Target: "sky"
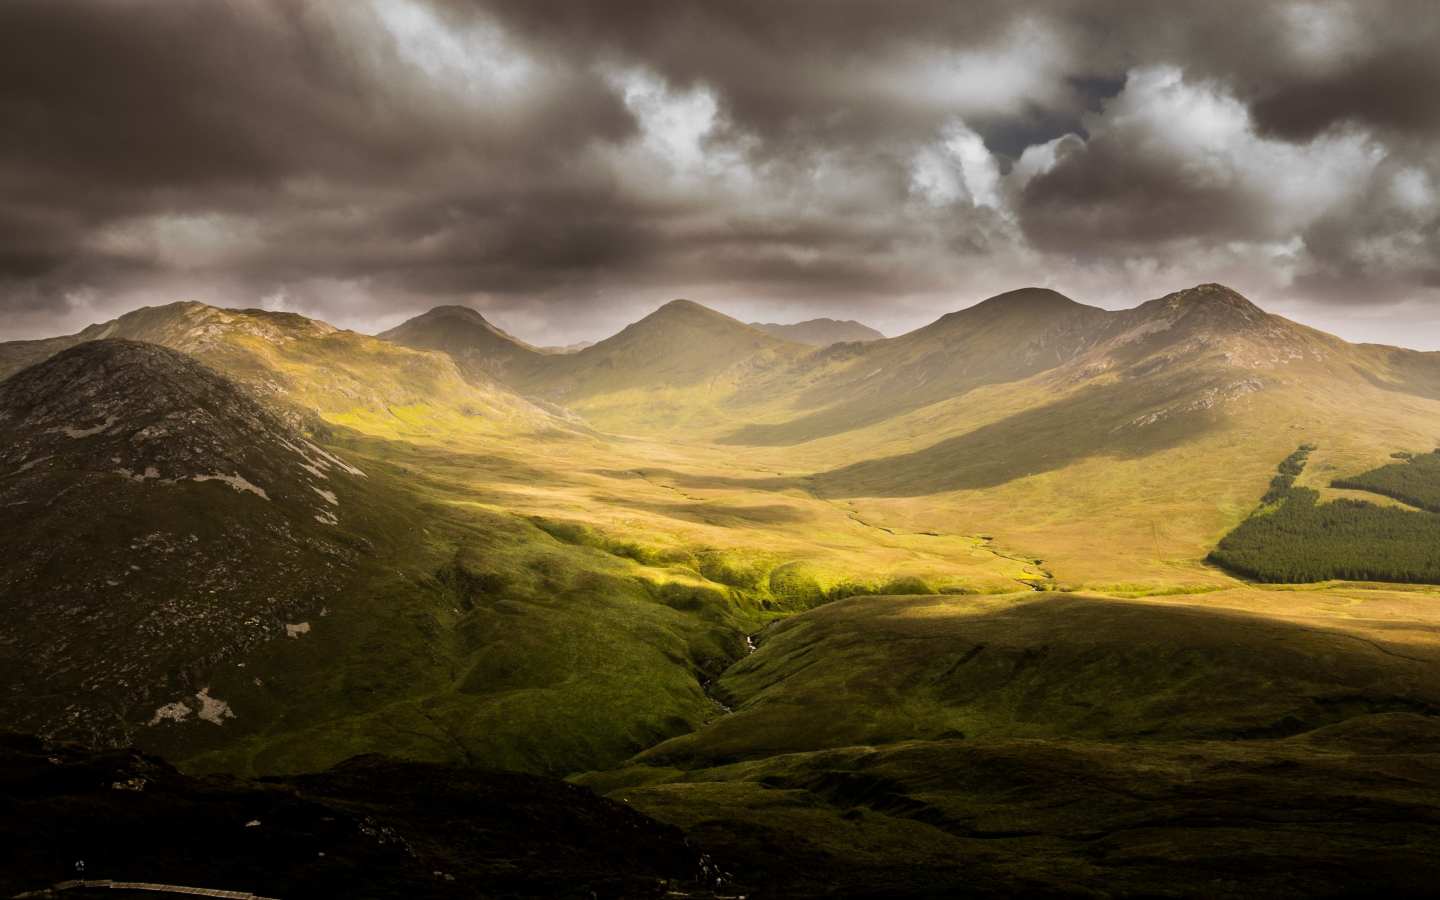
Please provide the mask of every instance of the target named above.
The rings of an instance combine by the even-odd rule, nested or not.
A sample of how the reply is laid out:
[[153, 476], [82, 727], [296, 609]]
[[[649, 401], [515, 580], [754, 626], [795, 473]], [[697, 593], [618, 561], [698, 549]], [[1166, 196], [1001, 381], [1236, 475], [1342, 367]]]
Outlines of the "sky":
[[135, 308], [180, 300], [294, 311], [371, 334], [439, 304], [468, 304], [511, 333], [540, 345], [599, 339], [679, 296], [752, 322], [852, 317], [894, 336], [1007, 289], [1044, 285], [1086, 303], [1116, 310], [1206, 281], [1228, 284], [1269, 310], [1348, 338], [1440, 351], [1440, 4], [1432, 0], [1335, 2], [1084, 0], [312, 0], [6, 0], [0, 4], [0, 340], [68, 333]]

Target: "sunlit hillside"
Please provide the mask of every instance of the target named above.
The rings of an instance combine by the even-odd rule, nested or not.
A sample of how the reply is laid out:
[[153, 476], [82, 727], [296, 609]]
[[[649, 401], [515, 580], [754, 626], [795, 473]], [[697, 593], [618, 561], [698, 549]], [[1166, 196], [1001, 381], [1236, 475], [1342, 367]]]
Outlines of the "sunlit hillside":
[[[594, 347], [543, 354], [463, 308], [442, 307], [377, 339], [290, 314], [179, 304], [139, 311], [68, 337], [0, 345], [6, 506], [3, 626], [11, 693], [0, 708], [8, 727], [159, 752], [191, 773], [288, 774], [318, 771], [362, 752], [568, 776], [718, 849], [736, 864], [798, 891], [831, 877], [855, 890], [952, 888], [966, 871], [1021, 890], [1148, 890], [1180, 861], [1284, 893], [1284, 880], [1252, 866], [1246, 847], [1308, 859], [1329, 856], [1363, 869], [1389, 829], [1421, 828], [1403, 803], [1440, 804], [1440, 777], [1410, 772], [1394, 755], [1432, 739], [1440, 694], [1436, 586], [1346, 582], [1262, 585], [1209, 559], [1223, 536], [1274, 511], [1276, 466], [1319, 503], [1422, 504], [1440, 485], [1426, 454], [1440, 443], [1440, 367], [1434, 354], [1350, 343], [1268, 314], [1226, 287], [1205, 285], [1112, 313], [1037, 288], [1001, 295], [898, 338], [815, 347], [790, 342], [692, 303], [677, 300]], [[1303, 828], [1258, 828], [1243, 796], [1211, 806], [1229, 774], [1251, 784], [1283, 770], [1268, 797], [1333, 837], [1310, 845]], [[1129, 866], [1143, 818], [1156, 817], [1164, 867]], [[1346, 812], [1354, 796], [1382, 812], [1378, 832]], [[1225, 842], [1183, 823], [1208, 816], [1228, 830]], [[1110, 843], [1106, 853], [1076, 850], [1077, 834]], [[141, 440], [155, 422], [174, 422], [164, 441]], [[1376, 776], [1335, 769], [1338, 753]], [[1149, 801], [1115, 793], [1140, 782]]]

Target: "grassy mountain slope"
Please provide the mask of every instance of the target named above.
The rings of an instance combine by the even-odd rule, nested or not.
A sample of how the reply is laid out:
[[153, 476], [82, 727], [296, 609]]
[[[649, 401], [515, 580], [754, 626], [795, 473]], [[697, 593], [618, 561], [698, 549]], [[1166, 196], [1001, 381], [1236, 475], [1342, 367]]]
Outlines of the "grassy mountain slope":
[[598, 426], [617, 433], [662, 430], [723, 422], [736, 414], [730, 408], [748, 385], [758, 382], [765, 374], [809, 351], [806, 347], [780, 339], [690, 301], [675, 300], [609, 338], [573, 354], [551, 356], [532, 371], [521, 375], [512, 382], [521, 390], [573, 409]]
[[749, 323], [754, 327], [786, 340], [813, 346], [826, 346], [834, 343], [879, 340], [886, 337], [878, 331], [853, 320], [842, 321], [826, 318], [819, 318], [792, 324], [763, 323]]
[[557, 539], [523, 519], [434, 498], [408, 470], [414, 449], [345, 429], [322, 448], [261, 407], [236, 383], [183, 354], [150, 344], [109, 339], [82, 343], [5, 381], [4, 573], [5, 721], [17, 727], [104, 743], [132, 741], [196, 768], [270, 772], [320, 769], [360, 752], [383, 750], [439, 761], [466, 761], [561, 773], [611, 763], [718, 713], [700, 684], [739, 654], [757, 607], [738, 606], [723, 587], [659, 558], [650, 566]]
[[562, 423], [477, 370], [462, 371], [448, 354], [426, 352], [346, 331], [291, 313], [256, 310], [223, 310], [190, 301], [139, 310], [64, 338], [0, 344], [0, 378], [64, 348], [107, 336], [146, 341], [184, 351], [234, 378], [299, 423], [319, 420], [386, 435], [512, 434], [565, 428]]
[[1252, 591], [1157, 603], [1082, 596], [853, 598], [809, 612], [767, 629], [756, 652], [721, 677], [715, 688], [737, 711], [637, 756], [630, 766], [583, 776], [580, 781], [708, 841], [736, 871], [801, 894], [818, 882], [854, 890], [1162, 894], [1188, 883], [1196, 896], [1312, 896], [1383, 884], [1440, 866], [1429, 834], [1440, 802], [1440, 755], [1433, 752], [1440, 687], [1440, 647], [1428, 625], [1438, 611], [1435, 598], [1350, 590], [1343, 608], [1327, 593], [1261, 595]]
[[[1305, 476], [1319, 486], [1387, 461], [1394, 450], [1430, 446], [1439, 438], [1440, 405], [1418, 394], [1378, 388], [1357, 369], [1374, 361], [1372, 351], [1265, 314], [1223, 288], [1204, 286], [1155, 301], [1125, 315], [1124, 330], [1066, 363], [1017, 381], [987, 385], [865, 427], [786, 447], [748, 447], [742, 452], [753, 467], [788, 477], [748, 483], [809, 490], [892, 532], [995, 536], [999, 543], [1044, 561], [1061, 584], [1127, 592], [1221, 586], [1229, 578], [1203, 564], [1204, 555], [1250, 511], [1273, 473], [1273, 465], [1303, 438], [1321, 444]], [[676, 482], [680, 486], [709, 483], [713, 478], [697, 471]]]
[[763, 421], [743, 425], [726, 434], [724, 441], [742, 444], [787, 445], [851, 431], [964, 393], [984, 385], [1012, 382], [1059, 365], [1094, 346], [1104, 336], [1118, 327], [1104, 311], [1075, 303], [1055, 292], [1043, 289], [1026, 289], [1002, 294], [897, 338], [856, 345], [840, 344], [806, 355], [755, 389], [778, 404]]
[[528, 372], [544, 361], [546, 354], [494, 327], [477, 312], [465, 306], [442, 306], [433, 309], [376, 336], [381, 339], [398, 343], [421, 350], [443, 351], [465, 364], [477, 368], [502, 381], [508, 381], [516, 373]]

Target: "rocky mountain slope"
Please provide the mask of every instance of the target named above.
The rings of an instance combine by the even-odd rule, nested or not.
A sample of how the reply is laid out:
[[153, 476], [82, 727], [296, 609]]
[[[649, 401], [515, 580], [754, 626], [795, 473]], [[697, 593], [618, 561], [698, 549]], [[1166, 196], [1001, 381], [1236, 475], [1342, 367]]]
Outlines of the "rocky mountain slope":
[[463, 368], [448, 354], [423, 351], [347, 331], [294, 314], [257, 310], [224, 310], [190, 301], [143, 309], [65, 337], [0, 344], [0, 379], [68, 347], [107, 337], [146, 341], [186, 352], [232, 377], [295, 423], [307, 427], [323, 421], [383, 434], [425, 433], [435, 428], [493, 434], [533, 433], [566, 428], [563, 422], [523, 399], [475, 367]]
[[0, 614], [5, 720], [15, 727], [100, 741], [124, 740], [145, 720], [224, 719], [230, 708], [194, 680], [209, 666], [307, 626], [350, 578], [365, 544], [347, 528], [365, 472], [313, 443], [226, 377], [182, 353], [152, 344], [109, 338], [81, 343], [0, 383], [0, 561]]
[[879, 340], [884, 339], [884, 335], [878, 331], [853, 320], [837, 320], [826, 318], [818, 318], [792, 324], [763, 323], [749, 323], [754, 327], [786, 340], [813, 346], [826, 346], [834, 343]]

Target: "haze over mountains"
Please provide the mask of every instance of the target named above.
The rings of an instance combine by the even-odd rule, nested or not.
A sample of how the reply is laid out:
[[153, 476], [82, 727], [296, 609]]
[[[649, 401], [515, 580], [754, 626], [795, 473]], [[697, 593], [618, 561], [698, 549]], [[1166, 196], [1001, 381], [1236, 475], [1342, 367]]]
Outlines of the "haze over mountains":
[[[1392, 858], [1415, 880], [1440, 872], [1429, 815], [1440, 806], [1440, 757], [1428, 749], [1440, 700], [1439, 594], [1429, 587], [1341, 583], [1268, 587], [1206, 562], [1218, 541], [1263, 505], [1277, 465], [1300, 444], [1315, 448], [1294, 480], [1327, 501], [1402, 502], [1329, 483], [1440, 445], [1440, 354], [1348, 343], [1265, 312], [1223, 285], [1205, 284], [1113, 313], [1037, 288], [1004, 293], [900, 337], [809, 346], [678, 299], [594, 346], [553, 354], [516, 340], [467, 307], [443, 306], [372, 338], [289, 314], [181, 303], [138, 311], [69, 336], [0, 345], [0, 632], [3, 727], [161, 753], [189, 774], [290, 775], [320, 771], [362, 752], [567, 777], [671, 825], [775, 890], [805, 896], [836, 880], [856, 891], [949, 889], [976, 881], [992, 892], [1154, 891], [1214, 871], [1255, 893], [1284, 897], [1296, 881], [1275, 859], [1329, 860], [1304, 890], [1322, 893], [1383, 876]], [[1170, 847], [1141, 864], [1138, 816]], [[1185, 823], [1223, 821], [1233, 840]]]

